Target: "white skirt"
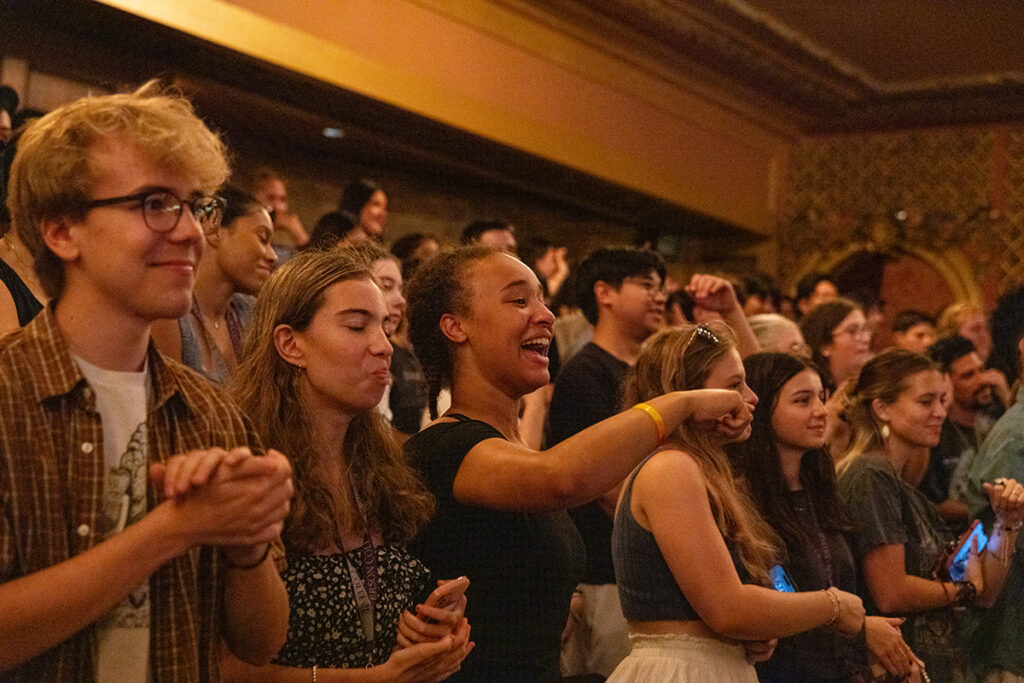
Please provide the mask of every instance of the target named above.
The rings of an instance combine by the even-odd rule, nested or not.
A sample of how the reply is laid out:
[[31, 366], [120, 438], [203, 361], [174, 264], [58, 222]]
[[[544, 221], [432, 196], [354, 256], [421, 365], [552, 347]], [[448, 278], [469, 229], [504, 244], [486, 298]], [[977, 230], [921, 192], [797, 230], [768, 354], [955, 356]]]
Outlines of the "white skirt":
[[732, 645], [719, 640], [682, 634], [654, 635], [631, 634], [632, 651], [618, 666], [608, 679], [607, 683], [685, 682], [758, 683], [755, 667], [746, 661], [744, 648], [739, 645]]

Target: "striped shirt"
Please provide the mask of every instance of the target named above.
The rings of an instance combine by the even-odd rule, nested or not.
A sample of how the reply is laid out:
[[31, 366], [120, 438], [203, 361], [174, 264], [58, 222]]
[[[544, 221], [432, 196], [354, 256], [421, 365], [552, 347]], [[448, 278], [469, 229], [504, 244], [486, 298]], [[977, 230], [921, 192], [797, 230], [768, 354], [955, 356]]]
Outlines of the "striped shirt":
[[[49, 307], [27, 326], [0, 339], [0, 583], [16, 579], [67, 560], [101, 542], [104, 482], [103, 434], [94, 394], [73, 360]], [[217, 550], [199, 546], [163, 565], [150, 577], [151, 611], [150, 662], [153, 683], [219, 681], [223, 569]], [[260, 441], [249, 423], [227, 397], [196, 374], [164, 358], [150, 345], [148, 362], [153, 383], [154, 402], [147, 415], [149, 462], [165, 462], [170, 456], [198, 449], [250, 446], [256, 451]], [[2, 681], [78, 682], [95, 680], [95, 631], [90, 625], [68, 640], [6, 674], [0, 674]], [[162, 501], [161, 492], [151, 484], [147, 496], [150, 511]]]

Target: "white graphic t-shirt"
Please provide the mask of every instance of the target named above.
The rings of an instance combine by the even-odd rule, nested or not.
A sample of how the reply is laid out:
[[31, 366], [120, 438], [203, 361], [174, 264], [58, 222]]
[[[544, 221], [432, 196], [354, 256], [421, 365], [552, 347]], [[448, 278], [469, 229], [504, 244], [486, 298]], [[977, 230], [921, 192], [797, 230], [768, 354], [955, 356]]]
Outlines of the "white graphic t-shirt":
[[[102, 422], [105, 465], [105, 485], [101, 536], [106, 539], [120, 532], [127, 526], [141, 519], [147, 513], [147, 485], [148, 469], [146, 420], [150, 398], [150, 385], [148, 367], [140, 372], [110, 371], [91, 364], [77, 356], [72, 356], [95, 393], [96, 407]], [[97, 622], [98, 642], [97, 681], [147, 681], [149, 677], [150, 607], [148, 581], [141, 585]]]

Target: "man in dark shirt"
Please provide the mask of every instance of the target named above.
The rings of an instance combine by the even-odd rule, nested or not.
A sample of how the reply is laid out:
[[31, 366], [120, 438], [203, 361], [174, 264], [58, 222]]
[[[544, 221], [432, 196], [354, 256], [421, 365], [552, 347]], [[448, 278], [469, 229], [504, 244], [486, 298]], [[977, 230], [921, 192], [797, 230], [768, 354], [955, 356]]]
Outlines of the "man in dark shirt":
[[958, 533], [966, 530], [968, 520], [965, 493], [966, 475], [980, 444], [1001, 412], [1001, 405], [996, 399], [990, 375], [971, 341], [958, 335], [941, 338], [927, 349], [928, 355], [938, 363], [949, 379], [952, 392], [948, 413], [943, 425], [939, 444], [931, 449], [928, 468], [919, 487], [938, 507], [943, 517]]
[[[629, 248], [602, 248], [590, 253], [578, 267], [578, 301], [589, 322], [595, 325], [593, 339], [564, 366], [556, 379], [548, 420], [550, 442], [556, 443], [620, 411], [621, 387], [629, 366], [635, 362], [644, 340], [662, 325], [666, 298], [663, 289], [666, 268], [657, 253]], [[586, 545], [587, 567], [584, 582], [580, 587], [583, 603], [572, 641], [575, 657], [563, 657], [568, 674], [597, 674], [608, 676], [629, 650], [628, 632], [619, 604], [610, 547], [612, 524], [618, 489], [598, 500], [570, 511]]]

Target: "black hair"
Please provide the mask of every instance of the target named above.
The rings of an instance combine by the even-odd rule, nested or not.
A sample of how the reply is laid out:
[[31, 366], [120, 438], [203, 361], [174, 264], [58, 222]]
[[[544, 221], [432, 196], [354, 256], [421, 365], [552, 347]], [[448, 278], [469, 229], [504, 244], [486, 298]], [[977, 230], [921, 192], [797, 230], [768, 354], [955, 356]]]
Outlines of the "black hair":
[[949, 372], [951, 365], [961, 358], [977, 350], [975, 345], [968, 339], [959, 335], [951, 335], [937, 340], [926, 349], [926, 355], [938, 364], [944, 372]]
[[475, 245], [441, 252], [420, 266], [407, 285], [405, 295], [408, 303], [409, 339], [422, 366], [428, 389], [428, 406], [432, 420], [437, 417], [437, 398], [442, 388], [450, 386], [454, 368], [451, 345], [440, 329], [441, 318], [446, 314], [465, 312], [468, 305], [466, 271], [470, 265], [500, 252], [490, 247]]
[[337, 211], [331, 211], [320, 217], [315, 224], [307, 247], [326, 249], [336, 246], [338, 242], [345, 238], [356, 226], [351, 216], [345, 212]]
[[465, 226], [462, 231], [460, 237], [460, 243], [464, 245], [472, 244], [478, 241], [483, 233], [494, 230], [514, 232], [514, 228], [510, 222], [495, 218], [488, 218], [474, 221]]
[[338, 210], [351, 215], [354, 223], [358, 224], [360, 214], [375, 192], [384, 190], [374, 181], [365, 177], [351, 182], [345, 187], [339, 201]]
[[10, 86], [4, 85], [0, 87], [0, 109], [6, 111], [12, 119], [12, 124], [15, 115], [18, 110], [20, 99], [16, 91]]
[[598, 320], [598, 307], [594, 292], [595, 282], [602, 281], [616, 289], [620, 288], [625, 278], [649, 275], [654, 270], [664, 282], [666, 275], [665, 265], [660, 255], [655, 252], [632, 247], [603, 247], [590, 252], [579, 265], [577, 269], [576, 294], [577, 302], [590, 324], [596, 324]]
[[225, 201], [225, 208], [221, 220], [221, 225], [228, 227], [239, 218], [250, 214], [259, 209], [265, 209], [264, 205], [251, 194], [234, 185], [225, 184], [215, 193]]
[[826, 281], [834, 284], [833, 280], [828, 274], [821, 272], [812, 272], [801, 278], [796, 287], [796, 299], [798, 302], [808, 299], [813, 293], [819, 283]]
[[899, 312], [895, 315], [892, 325], [892, 330], [895, 332], [905, 333], [911, 328], [917, 325], [926, 323], [934, 327], [935, 323], [934, 319], [930, 316], [922, 311], [915, 309], [907, 309]]
[[778, 288], [770, 276], [764, 273], [756, 272], [741, 278], [741, 284], [747, 297], [752, 296], [756, 296], [763, 300], [769, 300], [774, 303], [778, 301], [779, 293]]
[[432, 235], [425, 233], [414, 232], [404, 234], [393, 242], [390, 248], [391, 253], [396, 256], [399, 260], [404, 261], [410, 258], [415, 250], [420, 247], [423, 243], [429, 240], [438, 241]]
[[988, 365], [1003, 372], [1007, 379], [1012, 382], [1021, 376], [1020, 352], [1018, 347], [1020, 339], [1024, 336], [1024, 284], [1019, 284], [1003, 293], [999, 298], [989, 320], [993, 344], [992, 351], [988, 360]]
[[666, 304], [666, 310], [670, 309], [677, 304], [680, 306], [680, 310], [687, 321], [693, 321], [693, 312], [696, 306], [694, 299], [684, 289], [680, 289], [670, 293], [667, 297]]
[[543, 257], [551, 247], [557, 246], [551, 240], [544, 236], [540, 235], [531, 235], [518, 242], [517, 249], [519, 258], [529, 267], [535, 270], [536, 261]]
[[[765, 519], [783, 540], [791, 561], [797, 560], [817, 544], [817, 539], [809, 536], [795, 511], [789, 503], [789, 489], [783, 473], [773, 427], [773, 416], [782, 389], [793, 377], [808, 369], [821, 373], [811, 360], [795, 354], [769, 352], [753, 354], [744, 359], [747, 385], [759, 398], [758, 408], [754, 413], [750, 437], [743, 442], [725, 445], [735, 470], [744, 477], [750, 494]], [[817, 519], [823, 530], [830, 532], [844, 532], [848, 527], [836, 495], [835, 473], [832, 459], [824, 448], [810, 449], [801, 457], [799, 477]]]

